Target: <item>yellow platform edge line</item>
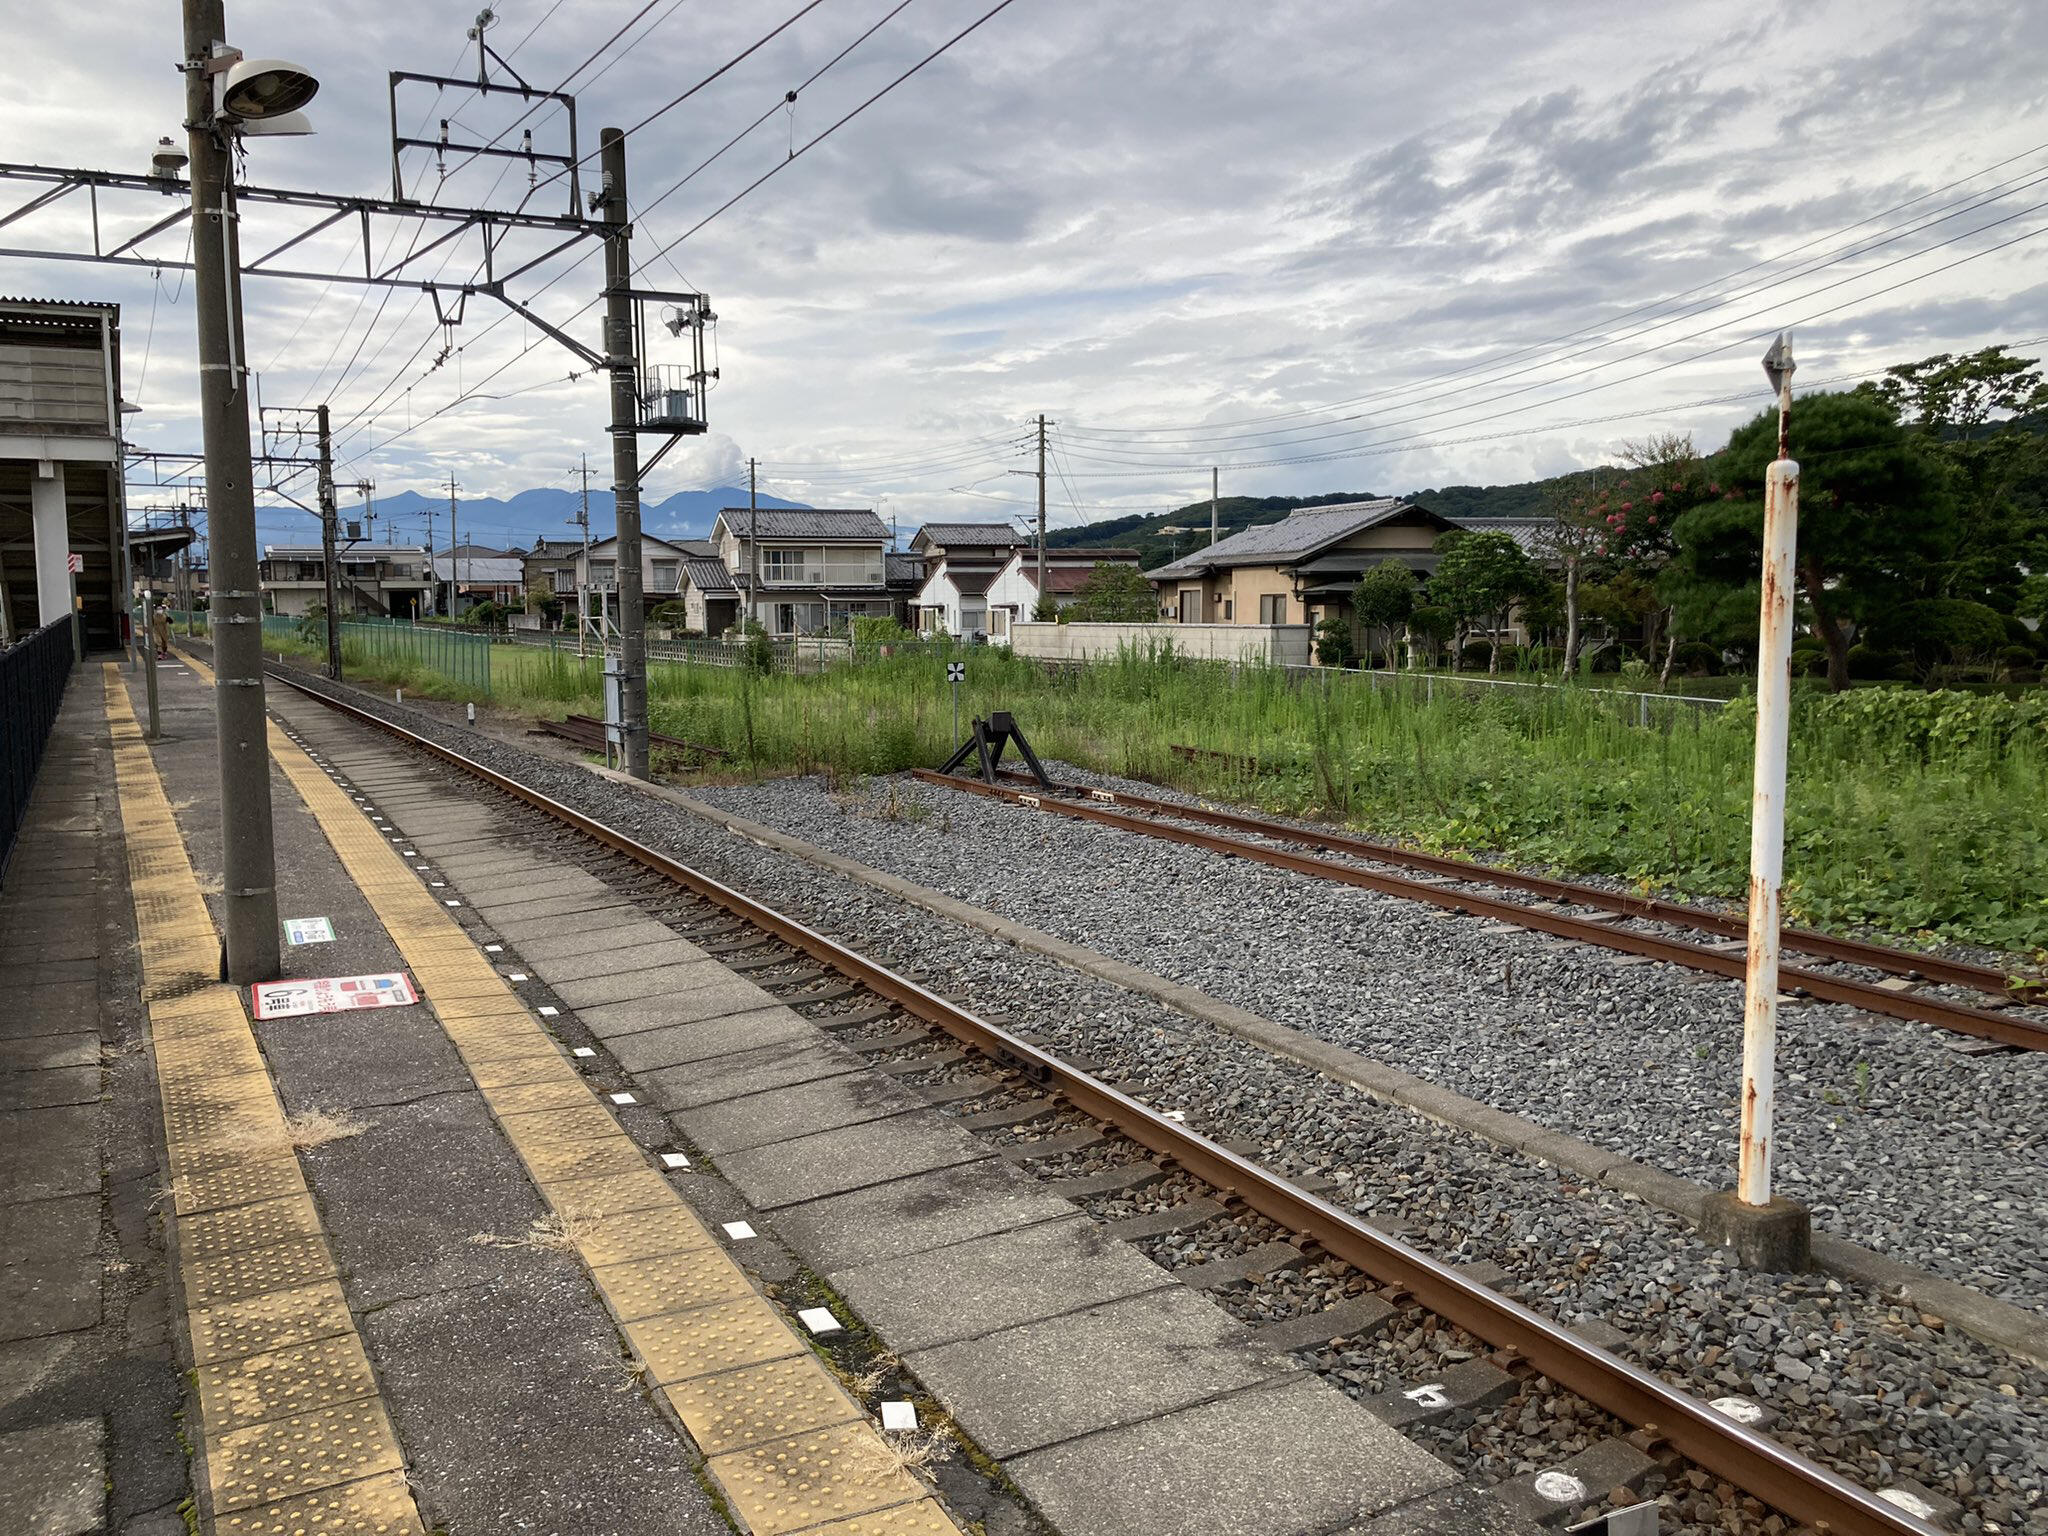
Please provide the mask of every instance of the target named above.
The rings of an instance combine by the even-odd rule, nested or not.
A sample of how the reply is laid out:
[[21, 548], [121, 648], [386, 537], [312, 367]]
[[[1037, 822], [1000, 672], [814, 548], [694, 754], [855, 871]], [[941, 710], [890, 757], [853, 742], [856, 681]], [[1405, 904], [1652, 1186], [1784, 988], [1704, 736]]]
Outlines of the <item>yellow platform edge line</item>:
[[132, 892], [178, 1240], [176, 1267], [193, 1351], [208, 1511], [215, 1532], [255, 1535], [316, 1529], [357, 1531], [365, 1536], [419, 1536], [426, 1530], [403, 1474], [404, 1458], [337, 1279], [331, 1253], [291, 1144], [289, 1127], [236, 988], [217, 982], [217, 940], [195, 872], [116, 664], [103, 664], [102, 680]]
[[[758, 1536], [962, 1535], [960, 1528], [904, 1466], [901, 1456], [668, 1182], [660, 1177], [580, 1074], [517, 1075], [516, 1084], [478, 1067], [516, 1058], [567, 1062], [567, 1056], [348, 794], [273, 720], [268, 735], [270, 751], [415, 975], [453, 969], [463, 980], [458, 1017], [439, 1019], [535, 1186], [555, 1211], [620, 1332], [747, 1528]], [[515, 1086], [536, 1081], [577, 1082], [586, 1102], [612, 1124], [609, 1134], [559, 1139], [532, 1134], [533, 1113]], [[669, 1226], [667, 1252], [620, 1258], [616, 1225], [630, 1216]], [[450, 960], [459, 939], [473, 961]]]

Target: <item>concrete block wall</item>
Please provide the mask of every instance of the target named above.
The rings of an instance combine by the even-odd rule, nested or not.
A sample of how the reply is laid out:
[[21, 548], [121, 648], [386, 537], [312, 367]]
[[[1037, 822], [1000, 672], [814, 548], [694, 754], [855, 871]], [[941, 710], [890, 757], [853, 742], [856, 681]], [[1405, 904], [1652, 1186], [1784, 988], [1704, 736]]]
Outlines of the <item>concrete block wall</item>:
[[1311, 631], [1308, 625], [1241, 625], [1237, 624], [1055, 623], [1023, 622], [1012, 625], [1012, 646], [1017, 654], [1046, 660], [1077, 661], [1112, 658], [1124, 647], [1140, 650], [1171, 645], [1177, 655], [1236, 663], [1259, 662], [1277, 665], [1306, 665], [1311, 660]]

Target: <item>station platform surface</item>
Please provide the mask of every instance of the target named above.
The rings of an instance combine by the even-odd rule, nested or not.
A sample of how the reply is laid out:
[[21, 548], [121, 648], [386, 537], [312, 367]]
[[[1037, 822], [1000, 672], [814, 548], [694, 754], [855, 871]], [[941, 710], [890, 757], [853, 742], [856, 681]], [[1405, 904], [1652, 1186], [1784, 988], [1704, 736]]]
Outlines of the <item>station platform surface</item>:
[[[141, 678], [113, 663], [75, 673], [0, 906], [0, 1218], [7, 1234], [0, 1379], [0, 1489], [34, 1533], [224, 1531], [678, 1533], [1141, 1536], [1192, 1529], [1257, 1536], [1505, 1530], [1445, 1466], [1293, 1361], [1252, 1348], [1234, 1320], [900, 1088], [808, 1020], [558, 851], [505, 835], [501, 812], [401, 748], [275, 688], [270, 736], [280, 918], [324, 920], [318, 941], [286, 947], [287, 976], [406, 976], [419, 1003], [252, 1020], [249, 993], [218, 982], [221, 825], [210, 673], [196, 655], [160, 669], [161, 735], [144, 740]], [[856, 1330], [910, 1370], [971, 1443], [973, 1469], [937, 1475], [812, 1329]]]

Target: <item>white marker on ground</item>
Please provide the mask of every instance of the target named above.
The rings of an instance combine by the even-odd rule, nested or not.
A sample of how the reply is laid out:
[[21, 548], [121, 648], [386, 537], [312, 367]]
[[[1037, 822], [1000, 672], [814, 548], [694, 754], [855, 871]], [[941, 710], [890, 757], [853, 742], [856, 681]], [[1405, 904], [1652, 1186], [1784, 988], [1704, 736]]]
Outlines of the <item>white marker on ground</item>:
[[902, 1400], [882, 1401], [880, 1408], [882, 1426], [885, 1431], [898, 1432], [912, 1432], [918, 1428], [918, 1420], [914, 1403]]
[[843, 1330], [843, 1326], [829, 1309], [821, 1307], [801, 1309], [798, 1314], [799, 1319], [815, 1336]]
[[730, 1239], [737, 1241], [753, 1238], [758, 1235], [755, 1230], [750, 1224], [744, 1221], [722, 1223], [724, 1231]]

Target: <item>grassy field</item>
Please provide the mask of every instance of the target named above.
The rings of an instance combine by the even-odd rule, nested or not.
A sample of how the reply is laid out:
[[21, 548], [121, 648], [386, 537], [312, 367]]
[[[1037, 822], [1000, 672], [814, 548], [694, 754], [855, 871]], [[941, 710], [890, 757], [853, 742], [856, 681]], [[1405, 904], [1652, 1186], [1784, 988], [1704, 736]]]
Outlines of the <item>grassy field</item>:
[[[1746, 885], [1752, 711], [1746, 698], [1709, 712], [1659, 704], [1645, 730], [1633, 704], [1584, 689], [1415, 692], [1344, 675], [1306, 676], [1139, 658], [1056, 676], [994, 648], [969, 654], [961, 718], [1002, 708], [1014, 713], [1040, 755], [1293, 814], [1326, 816], [1437, 850], [1485, 852], [1699, 897], [1742, 898]], [[1788, 911], [1794, 920], [1836, 930], [1867, 927], [2024, 951], [2048, 951], [2048, 702], [2040, 693], [2020, 698], [1870, 689], [1833, 697], [1801, 691], [1795, 706], [1786, 849]], [[649, 669], [653, 729], [732, 752], [740, 772], [827, 772], [848, 777], [938, 765], [955, 743], [943, 657], [908, 655], [809, 678], [761, 677], [733, 669], [656, 664]], [[494, 702], [525, 714], [600, 713], [599, 661], [504, 645], [493, 652]], [[423, 694], [460, 699], [461, 691], [414, 667], [352, 672]], [[1174, 743], [1257, 759], [1258, 772], [1174, 755]]]

